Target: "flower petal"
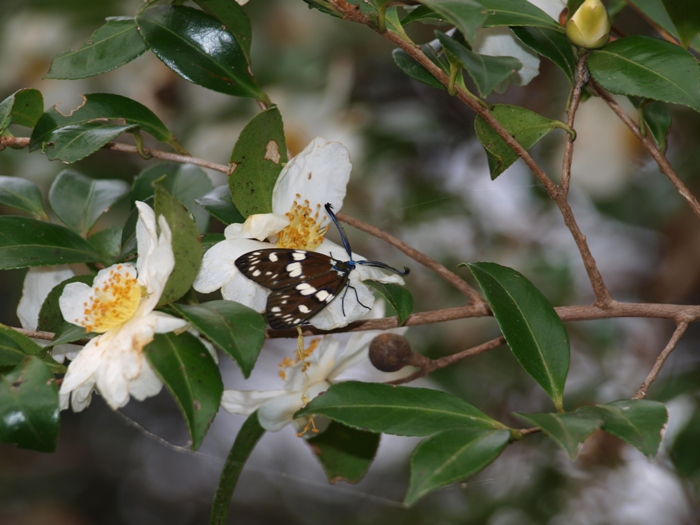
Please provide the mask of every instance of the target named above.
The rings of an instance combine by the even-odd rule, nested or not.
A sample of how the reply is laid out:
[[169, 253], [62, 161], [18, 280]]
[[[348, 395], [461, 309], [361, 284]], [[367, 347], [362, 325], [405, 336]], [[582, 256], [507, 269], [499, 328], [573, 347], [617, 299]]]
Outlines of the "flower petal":
[[[302, 392], [295, 392], [276, 397], [259, 407], [258, 418], [262, 427], [269, 431], [279, 431], [287, 425], [292, 423], [294, 413], [304, 406], [304, 402], [302, 398]], [[327, 381], [310, 386], [307, 390], [305, 394], [308, 399], [314, 399], [319, 393], [328, 389], [330, 385]]]
[[92, 288], [84, 283], [77, 282], [66, 285], [59, 299], [59, 307], [64, 318], [67, 322], [81, 326], [80, 323], [84, 316], [85, 304], [89, 302], [90, 297], [92, 294]]
[[25, 277], [23, 286], [22, 295], [17, 308], [17, 315], [23, 328], [30, 330], [36, 330], [38, 323], [39, 312], [46, 298], [51, 290], [56, 286], [66, 280], [74, 276], [74, 272], [66, 265], [58, 266], [36, 267], [30, 268]]
[[244, 415], [249, 415], [259, 408], [265, 403], [280, 396], [284, 396], [288, 393], [284, 390], [262, 391], [250, 391], [224, 390], [221, 402], [221, 406], [230, 413]]
[[290, 224], [290, 220], [287, 216], [273, 213], [268, 213], [264, 214], [255, 214], [248, 217], [243, 225], [242, 234], [249, 238], [256, 239], [259, 241], [263, 241], [268, 238], [274, 236], [279, 232]]
[[359, 272], [355, 270], [350, 273], [349, 283], [349, 287], [340, 293], [329, 305], [316, 315], [310, 319], [310, 324], [322, 330], [328, 330], [343, 327], [352, 322], [360, 319], [366, 316], [374, 303], [375, 298], [373, 294], [369, 289], [360, 279]]
[[147, 313], [154, 309], [160, 299], [175, 264], [172, 246], [172, 234], [166, 219], [162, 215], [157, 219], [161, 231], [160, 236], [156, 237], [155, 228], [154, 212], [147, 204], [136, 202], [139, 212], [139, 219], [136, 226], [138, 257], [136, 265], [139, 283], [146, 287], [148, 294], [142, 301], [140, 309]]
[[318, 204], [322, 207], [329, 202], [337, 210], [341, 209], [352, 167], [347, 148], [338, 142], [328, 142], [318, 136], [300, 153], [289, 161], [280, 174], [273, 190], [272, 203], [273, 213], [284, 214], [290, 211], [295, 200], [299, 201], [298, 194], [302, 201], [308, 200], [313, 211]]

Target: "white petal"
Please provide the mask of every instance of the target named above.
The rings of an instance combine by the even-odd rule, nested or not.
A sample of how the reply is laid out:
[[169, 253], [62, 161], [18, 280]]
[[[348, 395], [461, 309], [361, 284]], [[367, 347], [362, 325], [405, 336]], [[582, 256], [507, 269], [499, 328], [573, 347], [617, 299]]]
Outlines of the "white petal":
[[322, 207], [327, 203], [331, 203], [336, 211], [341, 208], [346, 193], [346, 189], [352, 167], [347, 148], [338, 142], [328, 142], [318, 136], [300, 153], [288, 162], [280, 174], [273, 190], [272, 205], [272, 213], [283, 214], [289, 212], [295, 200], [299, 202], [298, 194], [302, 202], [308, 200], [313, 211], [318, 204]]
[[221, 406], [230, 413], [244, 415], [249, 415], [259, 408], [265, 403], [273, 399], [287, 394], [285, 390], [262, 391], [250, 391], [224, 390], [221, 402]]
[[290, 220], [287, 216], [273, 213], [255, 214], [248, 217], [243, 226], [243, 233], [248, 237], [262, 241], [275, 235], [290, 224]]
[[324, 337], [308, 360], [306, 370], [304, 370], [304, 364], [300, 362], [293, 366], [286, 369], [285, 384], [285, 390], [288, 392], [295, 392], [299, 393], [303, 392], [304, 388], [325, 381], [328, 375], [333, 368], [336, 355], [338, 351], [339, 343], [333, 337]]
[[163, 384], [155, 373], [146, 359], [143, 359], [141, 366], [141, 373], [131, 381], [129, 389], [132, 396], [136, 399], [140, 401], [156, 395], [161, 391]]
[[36, 330], [38, 323], [38, 318], [41, 307], [50, 291], [56, 286], [66, 280], [74, 276], [73, 271], [66, 265], [56, 266], [38, 267], [30, 268], [25, 277], [23, 286], [22, 295], [17, 308], [17, 315], [23, 328], [30, 330]]
[[352, 322], [363, 318], [369, 311], [374, 303], [374, 295], [364, 283], [359, 279], [359, 273], [356, 271], [351, 271], [349, 280], [350, 288], [341, 292], [328, 306], [310, 320], [311, 325], [323, 330], [328, 330], [343, 327]]
[[156, 236], [154, 213], [149, 206], [140, 202], [135, 203], [139, 210], [139, 219], [136, 226], [138, 257], [136, 265], [139, 283], [146, 287], [148, 295], [142, 302], [149, 306], [149, 311], [153, 309], [159, 301], [175, 263], [172, 247], [172, 235], [168, 223], [162, 215], [157, 219], [161, 231], [160, 236]]
[[220, 290], [224, 299], [237, 302], [255, 310], [261, 312], [265, 309], [267, 298], [270, 292], [265, 288], [242, 275], [239, 271], [236, 276], [225, 284]]
[[357, 265], [356, 270], [359, 274], [359, 278], [362, 280], [372, 280], [384, 283], [393, 283], [401, 285], [405, 284], [403, 277], [391, 271], [375, 267], [364, 265]]
[[154, 320], [153, 328], [156, 333], [180, 332], [185, 330], [189, 325], [188, 321], [157, 311], [149, 314]]
[[88, 302], [92, 293], [92, 288], [86, 284], [77, 282], [66, 285], [59, 299], [59, 307], [64, 318], [67, 322], [78, 325], [80, 321], [84, 318], [84, 304]]
[[[258, 415], [259, 421], [262, 427], [269, 431], [278, 431], [292, 422], [294, 413], [304, 406], [301, 392], [296, 392], [276, 397], [265, 403], [259, 408]], [[310, 386], [306, 393], [306, 397], [310, 400], [329, 388], [329, 383], [324, 382]]]

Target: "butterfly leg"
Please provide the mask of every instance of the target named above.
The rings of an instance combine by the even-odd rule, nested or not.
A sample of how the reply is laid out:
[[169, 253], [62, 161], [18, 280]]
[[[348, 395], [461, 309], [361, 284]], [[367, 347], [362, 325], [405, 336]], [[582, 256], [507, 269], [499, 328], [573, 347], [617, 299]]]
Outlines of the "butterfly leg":
[[353, 289], [355, 293], [358, 304], [367, 309], [371, 311], [371, 308], [365, 305], [360, 301], [358, 293], [356, 288], [350, 284], [349, 279], [345, 286], [345, 290], [341, 299], [341, 305], [343, 316], [345, 316], [344, 304], [345, 298], [349, 289]]

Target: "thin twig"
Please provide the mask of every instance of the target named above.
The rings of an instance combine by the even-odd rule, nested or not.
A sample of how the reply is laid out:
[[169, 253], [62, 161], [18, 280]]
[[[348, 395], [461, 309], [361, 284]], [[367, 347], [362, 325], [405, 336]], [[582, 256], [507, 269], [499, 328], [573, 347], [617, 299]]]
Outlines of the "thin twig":
[[337, 213], [337, 218], [342, 221], [379, 239], [395, 247], [403, 252], [411, 258], [430, 269], [442, 277], [458, 290], [467, 296], [473, 305], [480, 305], [486, 309], [486, 304], [477, 291], [457, 275], [438, 262], [393, 236], [374, 226], [342, 213]]
[[[575, 117], [581, 98], [583, 87], [589, 79], [589, 75], [586, 63], [587, 61], [587, 55], [583, 55], [578, 60], [576, 74], [576, 80], [570, 94], [569, 106], [567, 112], [567, 125], [573, 130]], [[568, 195], [571, 177], [571, 168], [573, 159], [574, 143], [575, 138], [571, 134], [567, 134], [563, 162], [560, 186], [564, 195]]]
[[671, 338], [666, 346], [656, 360], [652, 369], [643, 382], [632, 399], [644, 399], [647, 395], [649, 387], [653, 381], [655, 381], [664, 363], [676, 346], [678, 342], [688, 327], [688, 322], [679, 322]]
[[657, 147], [652, 139], [642, 134], [638, 126], [608, 92], [606, 91], [591, 78], [590, 84], [596, 94], [604, 100], [613, 111], [627, 126], [634, 134], [642, 144], [647, 151], [657, 163], [661, 172], [666, 176], [689, 205], [695, 215], [700, 219], [700, 203], [674, 170], [665, 156]]

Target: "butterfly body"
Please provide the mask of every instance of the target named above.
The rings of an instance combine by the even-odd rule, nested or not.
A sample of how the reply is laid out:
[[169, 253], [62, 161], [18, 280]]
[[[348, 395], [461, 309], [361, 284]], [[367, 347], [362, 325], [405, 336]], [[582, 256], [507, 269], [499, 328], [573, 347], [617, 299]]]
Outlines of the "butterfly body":
[[401, 275], [408, 274], [408, 267], [402, 272], [377, 261], [353, 260], [349, 244], [333, 213], [330, 205], [326, 203], [326, 210], [339, 229], [349, 260], [344, 262], [322, 253], [296, 249], [262, 249], [249, 252], [236, 259], [235, 265], [246, 277], [271, 290], [267, 300], [266, 317], [271, 328], [280, 330], [294, 327], [307, 321], [327, 306], [344, 290], [343, 299], [349, 288], [353, 288], [349, 282], [350, 273], [359, 265], [375, 266], [393, 271]]

